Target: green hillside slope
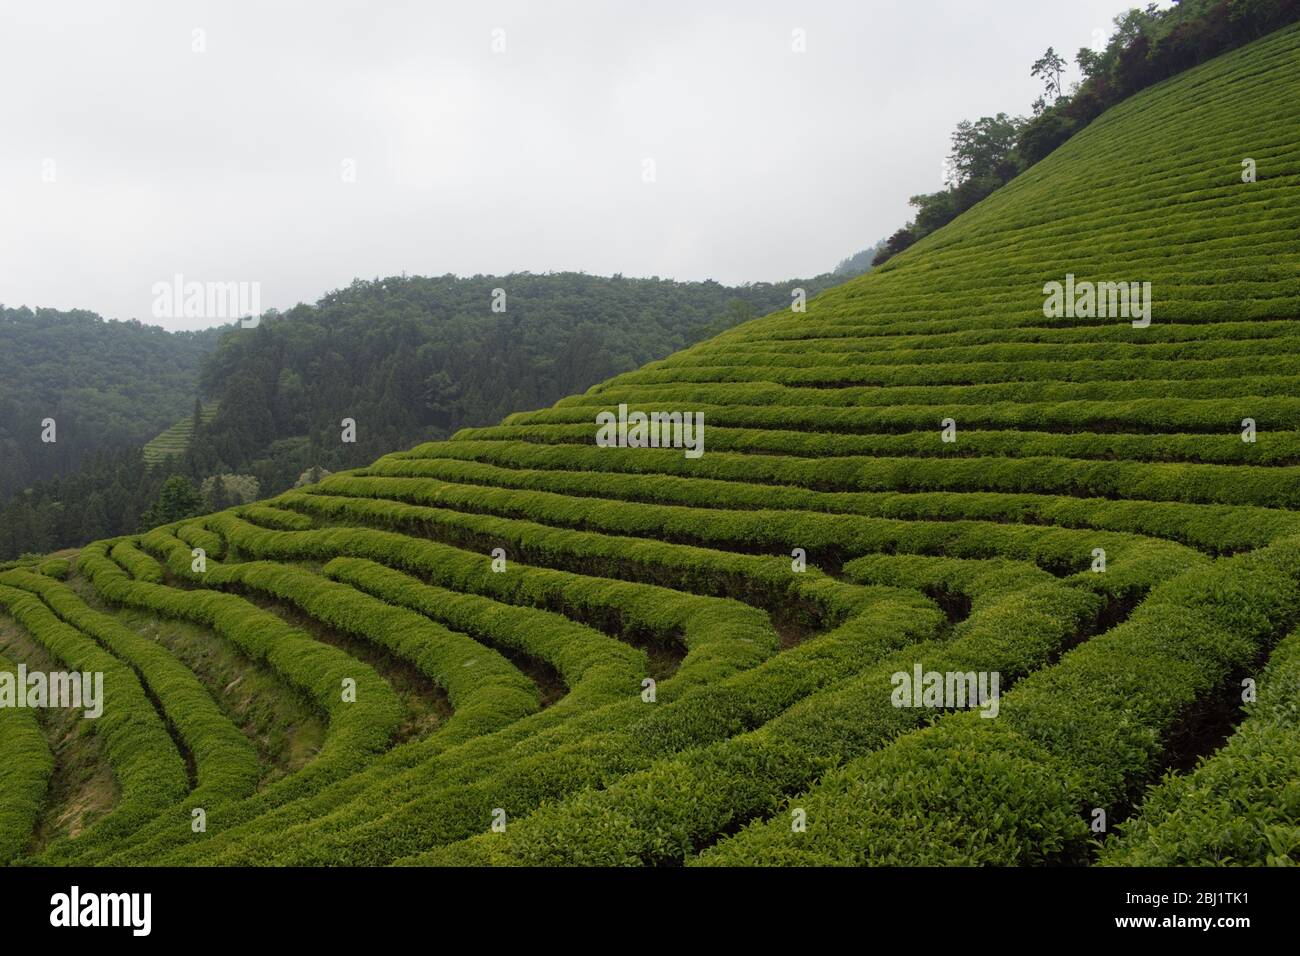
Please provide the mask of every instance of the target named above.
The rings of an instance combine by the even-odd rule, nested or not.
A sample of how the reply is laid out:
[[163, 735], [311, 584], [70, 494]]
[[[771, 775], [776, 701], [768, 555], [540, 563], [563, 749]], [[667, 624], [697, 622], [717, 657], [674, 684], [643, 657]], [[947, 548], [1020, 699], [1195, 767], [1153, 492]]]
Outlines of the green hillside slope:
[[[45, 841], [37, 863], [180, 864], [1070, 864], [1299, 862], [1293, 667], [1300, 591], [1300, 31], [1293, 27], [1129, 99], [980, 205], [874, 272], [815, 298], [806, 313], [778, 312], [543, 409], [396, 454], [270, 501], [84, 548], [67, 583], [22, 570], [0, 572], [0, 605], [51, 655], [74, 667], [112, 654], [126, 673], [97, 731], [121, 793], [116, 806], [79, 834]], [[313, 706], [328, 724], [313, 760], [253, 787], [248, 750], [230, 732], [233, 690], [197, 654], [174, 660], [128, 639], [142, 617], [192, 626]], [[1083, 281], [1151, 283], [1150, 325], [1115, 316], [1046, 317], [1045, 284]], [[704, 414], [703, 449], [601, 447], [598, 415], [627, 411]], [[978, 706], [898, 692], [916, 674], [970, 674], [998, 689]], [[39, 787], [41, 766], [34, 769], [3, 786]], [[1242, 715], [1243, 687], [1260, 694]]]

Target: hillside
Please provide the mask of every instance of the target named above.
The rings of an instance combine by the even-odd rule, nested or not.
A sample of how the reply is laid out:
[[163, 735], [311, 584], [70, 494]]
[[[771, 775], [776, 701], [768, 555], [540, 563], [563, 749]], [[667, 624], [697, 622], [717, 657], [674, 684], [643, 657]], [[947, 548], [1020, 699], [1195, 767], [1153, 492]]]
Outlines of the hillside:
[[[408, 450], [267, 501], [83, 548], [73, 563], [0, 571], [0, 658], [12, 663], [48, 658], [110, 675], [96, 753], [68, 744], [69, 732], [14, 712], [0, 742], [0, 859], [97, 864], [1248, 864], [1300, 862], [1294, 782], [1300, 775], [1300, 737], [1294, 698], [1300, 652], [1300, 170], [1300, 28], [1290, 28], [1148, 89], [1117, 106], [986, 200], [869, 274], [823, 293], [802, 314], [783, 309], [554, 404]], [[1150, 282], [1149, 316], [1045, 315], [1050, 283]], [[681, 448], [598, 446], [600, 415], [633, 412], [703, 414], [704, 428]], [[898, 693], [900, 676], [969, 673], [1000, 682], [998, 694], [975, 708]]]
[[[512, 411], [540, 407], [757, 316], [788, 306], [795, 287], [811, 296], [844, 279], [833, 275], [743, 286], [569, 273], [394, 278], [359, 281], [309, 304], [266, 318], [256, 330], [234, 330], [202, 369], [202, 392], [219, 403], [221, 411], [201, 433], [194, 452], [199, 476], [233, 470], [253, 474], [265, 489], [284, 490], [309, 468], [339, 469], [364, 465], [388, 450], [450, 435], [463, 426], [493, 424]], [[340, 422], [345, 416], [359, 423], [354, 442], [339, 442]]]
[[[0, 468], [0, 486], [24, 490], [6, 503], [0, 492], [0, 561], [147, 529], [140, 517], [156, 506], [167, 478], [177, 474], [199, 488], [217, 475], [235, 475], [269, 495], [294, 487], [302, 474], [364, 465], [389, 449], [447, 436], [462, 426], [496, 423], [507, 411], [535, 408], [789, 303], [795, 288], [811, 297], [862, 266], [850, 259], [832, 272], [806, 279], [740, 285], [563, 273], [388, 278], [356, 282], [313, 303], [263, 315], [256, 329], [232, 325], [199, 333], [170, 333], [132, 323], [105, 323], [88, 314], [13, 313], [11, 325], [0, 321], [0, 345], [10, 345], [0, 363], [20, 371], [9, 386], [0, 384], [0, 405], [14, 431], [0, 421], [0, 450], [15, 450]], [[58, 444], [42, 444], [39, 427], [49, 408], [57, 412]], [[338, 441], [343, 418], [359, 423], [352, 442]], [[197, 434], [192, 410], [200, 393], [205, 400]], [[195, 350], [195, 361], [172, 360], [168, 351]], [[134, 422], [129, 432], [117, 423], [117, 414]], [[45, 479], [28, 483], [23, 477], [39, 473]]]
[[[30, 484], [73, 471], [92, 454], [144, 443], [191, 409], [197, 390], [200, 364], [216, 345], [219, 329], [177, 334], [133, 321], [107, 321], [90, 312], [0, 307], [0, 462], [0, 506], [14, 492]], [[55, 419], [54, 441], [40, 441], [44, 419]]]

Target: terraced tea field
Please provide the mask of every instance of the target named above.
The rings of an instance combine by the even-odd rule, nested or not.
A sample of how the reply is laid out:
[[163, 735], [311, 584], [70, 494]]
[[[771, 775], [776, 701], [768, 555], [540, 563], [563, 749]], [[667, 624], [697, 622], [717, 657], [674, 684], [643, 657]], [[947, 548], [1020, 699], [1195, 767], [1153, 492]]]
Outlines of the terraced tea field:
[[[193, 416], [178, 421], [144, 445], [143, 455], [146, 463], [153, 465], [162, 463], [169, 457], [182, 458], [188, 450], [194, 431]], [[201, 413], [201, 422], [210, 423], [215, 416], [218, 408], [217, 403], [209, 403], [203, 406]]]
[[[65, 580], [58, 566], [0, 571], [0, 617], [69, 668], [106, 673], [105, 711], [93, 728], [118, 789], [110, 810], [76, 833], [34, 840], [50, 778], [65, 779], [42, 728], [22, 710], [0, 715], [0, 859], [53, 864], [1183, 864], [1300, 862], [1300, 709], [1300, 78], [1300, 29], [1288, 29], [1134, 96], [961, 218], [863, 278], [575, 396], [253, 505], [82, 549]], [[249, 676], [307, 705], [325, 729], [308, 757], [295, 763], [247, 728], [260, 696], [216, 674], [197, 642], [236, 656]], [[1150, 325], [1119, 317], [1046, 318], [1044, 285], [1073, 275], [1081, 281], [1152, 283]], [[598, 414], [627, 411], [703, 413], [703, 453], [596, 445]], [[899, 675], [995, 675], [999, 696], [980, 705], [899, 706]], [[8, 668], [26, 645], [0, 640]], [[1243, 159], [1255, 160], [1258, 181], [1243, 182]]]

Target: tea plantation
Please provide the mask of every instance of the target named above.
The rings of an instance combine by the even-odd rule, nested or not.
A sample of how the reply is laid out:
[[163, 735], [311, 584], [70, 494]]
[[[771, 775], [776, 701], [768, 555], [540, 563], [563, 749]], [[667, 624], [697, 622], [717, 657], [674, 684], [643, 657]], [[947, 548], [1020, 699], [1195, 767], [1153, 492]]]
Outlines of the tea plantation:
[[[137, 865], [475, 865], [1278, 864], [1300, 859], [1300, 31], [1291, 27], [1129, 98], [978, 206], [866, 276], [542, 409], [393, 455], [272, 500], [82, 548], [72, 560], [0, 570], [0, 671], [42, 662], [106, 674], [104, 712], [74, 739], [26, 710], [0, 711], [0, 863]], [[597, 444], [599, 414], [702, 413], [703, 452]], [[1048, 318], [1044, 285], [1075, 282], [1150, 284], [1150, 324], [1092, 310]], [[996, 675], [997, 706], [898, 706], [899, 675]], [[88, 775], [62, 767], [83, 741], [114, 782], [102, 809], [61, 825]], [[298, 711], [323, 729], [305, 746]]]

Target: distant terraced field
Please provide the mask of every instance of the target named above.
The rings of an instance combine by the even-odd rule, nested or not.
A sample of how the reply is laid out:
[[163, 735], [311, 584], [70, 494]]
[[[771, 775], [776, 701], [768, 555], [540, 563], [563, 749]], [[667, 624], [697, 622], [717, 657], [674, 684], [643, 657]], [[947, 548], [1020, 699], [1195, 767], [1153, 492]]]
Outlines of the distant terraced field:
[[[144, 460], [150, 465], [161, 464], [169, 457], [181, 458], [188, 451], [194, 430], [193, 418], [190, 416], [177, 422], [144, 445]], [[202, 406], [201, 421], [206, 424], [212, 421], [216, 414], [218, 407], [216, 401]]]
[[[48, 823], [68, 747], [17, 713], [0, 722], [0, 857], [49, 864], [1251, 864], [1300, 862], [1300, 710], [1300, 129], [1300, 29], [1287, 29], [1130, 98], [976, 208], [871, 274], [814, 298], [806, 313], [775, 313], [542, 410], [427, 444], [262, 503], [84, 548], [66, 581], [28, 568], [0, 572], [0, 653], [12, 664], [35, 644], [64, 665], [107, 672], [109, 699], [94, 734], [118, 787], [111, 807], [73, 836]], [[1044, 317], [1044, 284], [1065, 278], [1152, 283], [1152, 321]], [[618, 409], [703, 412], [705, 451], [597, 447], [596, 416]], [[895, 674], [996, 672], [1002, 686], [995, 719], [976, 709], [894, 706]], [[304, 754], [305, 713], [321, 730]], [[1242, 182], [1245, 158], [1257, 162], [1258, 182]]]

